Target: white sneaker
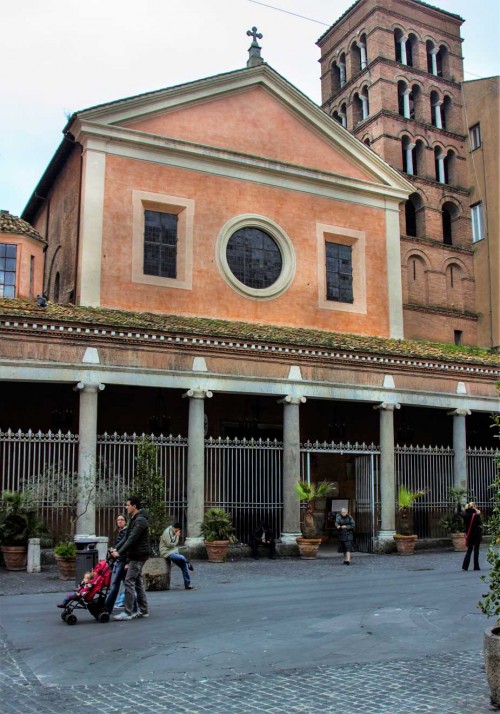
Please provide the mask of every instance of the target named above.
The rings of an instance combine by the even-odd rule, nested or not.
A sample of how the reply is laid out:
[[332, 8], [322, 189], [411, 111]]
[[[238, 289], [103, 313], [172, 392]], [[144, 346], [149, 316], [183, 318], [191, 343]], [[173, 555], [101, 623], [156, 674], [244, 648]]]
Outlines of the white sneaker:
[[137, 618], [145, 618], [149, 617], [149, 613], [145, 613], [139, 610], [137, 612], [133, 613], [132, 617]]
[[125, 612], [123, 612], [119, 614], [112, 617], [116, 621], [122, 621], [131, 620], [138, 615], [129, 615]]

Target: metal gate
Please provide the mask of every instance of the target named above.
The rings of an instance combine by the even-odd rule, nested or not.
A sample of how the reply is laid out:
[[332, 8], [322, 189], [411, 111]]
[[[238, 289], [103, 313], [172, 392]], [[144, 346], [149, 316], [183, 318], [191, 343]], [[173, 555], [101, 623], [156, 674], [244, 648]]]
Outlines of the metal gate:
[[[312, 459], [313, 454], [333, 454], [344, 455], [352, 457], [354, 462], [354, 478], [355, 484], [353, 516], [356, 523], [356, 543], [361, 552], [373, 552], [374, 546], [374, 539], [377, 535], [378, 529], [379, 494], [378, 482], [380, 453], [380, 448], [373, 443], [369, 445], [363, 443], [307, 442], [301, 445], [301, 479], [305, 480], [310, 482], [313, 470]], [[330, 481], [336, 480], [329, 477]]]

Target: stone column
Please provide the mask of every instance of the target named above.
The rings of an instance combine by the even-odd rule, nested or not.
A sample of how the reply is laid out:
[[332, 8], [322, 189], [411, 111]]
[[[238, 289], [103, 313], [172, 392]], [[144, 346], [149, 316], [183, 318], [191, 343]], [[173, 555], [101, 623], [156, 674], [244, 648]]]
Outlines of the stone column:
[[204, 428], [204, 399], [213, 397], [211, 391], [199, 389], [190, 389], [183, 396], [189, 398], [188, 452], [187, 461], [187, 529], [185, 545], [189, 547], [202, 544], [203, 539], [200, 533], [200, 529], [204, 514], [205, 495], [204, 482], [204, 441], [205, 437]]
[[95, 535], [95, 522], [96, 468], [97, 425], [98, 403], [98, 394], [105, 388], [103, 384], [93, 383], [85, 383], [79, 382], [75, 389], [80, 391], [79, 418], [78, 478], [77, 517], [75, 535]]
[[440, 153], [437, 157], [438, 167], [438, 179], [439, 183], [444, 184], [445, 184], [446, 180], [444, 163], [445, 155]]
[[454, 486], [457, 487], [467, 488], [467, 457], [466, 434], [466, 417], [472, 413], [467, 409], [457, 409], [447, 413], [453, 417], [453, 438], [454, 460]]
[[283, 524], [281, 538], [282, 543], [295, 543], [295, 539], [301, 535], [300, 528], [300, 502], [296, 494], [295, 487], [300, 478], [300, 417], [299, 410], [300, 404], [306, 402], [306, 398], [302, 396], [298, 397], [289, 395], [279, 402], [284, 404], [283, 417]]
[[409, 119], [410, 117], [410, 100], [411, 88], [407, 88], [403, 93], [403, 111], [404, 117]]
[[437, 77], [437, 54], [439, 50], [438, 48], [433, 48], [430, 52], [431, 56], [432, 74]]
[[392, 537], [395, 533], [395, 511], [396, 495], [394, 459], [394, 410], [400, 408], [400, 404], [385, 402], [375, 407], [380, 413], [380, 446], [381, 450], [380, 467], [380, 489], [381, 511], [381, 525], [378, 537], [380, 541], [392, 540]]
[[339, 62], [340, 78], [340, 86], [342, 89], [346, 83], [346, 63], [341, 61]]
[[443, 103], [443, 101], [441, 100], [437, 100], [433, 105], [434, 119], [434, 123], [436, 127], [437, 128], [442, 129], [442, 120], [441, 107]]
[[363, 70], [367, 67], [367, 49], [365, 44], [361, 43], [359, 43], [360, 53], [360, 69]]
[[406, 46], [406, 42], [408, 38], [404, 35], [399, 40], [401, 56], [401, 62], [403, 65], [407, 65], [407, 57]]
[[413, 149], [415, 148], [415, 144], [410, 143], [405, 147], [406, 157], [406, 173], [412, 175], [414, 174], [413, 157]]

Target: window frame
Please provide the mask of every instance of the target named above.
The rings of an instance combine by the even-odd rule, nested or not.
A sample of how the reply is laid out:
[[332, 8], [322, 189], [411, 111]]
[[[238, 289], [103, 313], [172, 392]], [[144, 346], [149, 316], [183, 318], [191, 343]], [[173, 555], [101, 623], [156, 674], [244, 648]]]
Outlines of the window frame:
[[[366, 254], [366, 232], [350, 229], [340, 226], [335, 226], [318, 223], [316, 227], [317, 239], [317, 272], [318, 294], [318, 308], [342, 312], [349, 312], [367, 315], [367, 297]], [[325, 244], [329, 242], [351, 246], [352, 281], [353, 303], [347, 303], [326, 299], [326, 249]]]
[[480, 201], [470, 206], [471, 216], [472, 238], [472, 243], [475, 244], [483, 240], [485, 236], [484, 225], [483, 205], [481, 201]]
[[471, 152], [481, 148], [482, 143], [480, 127], [480, 121], [469, 127], [469, 139], [471, 148]]
[[[236, 292], [243, 297], [259, 301], [273, 299], [284, 293], [290, 285], [295, 275], [296, 267], [296, 261], [295, 252], [291, 240], [282, 228], [273, 221], [263, 216], [255, 214], [242, 214], [231, 219], [222, 226], [216, 241], [215, 254], [217, 266], [224, 281]], [[236, 231], [244, 228], [257, 228], [270, 235], [277, 245], [281, 253], [282, 261], [282, 270], [278, 279], [270, 286], [266, 288], [253, 288], [245, 285], [234, 275], [227, 261], [227, 245], [229, 240]]]
[[[193, 253], [193, 233], [195, 200], [169, 195], [135, 190], [132, 192], [133, 210], [132, 246], [132, 282], [181, 289], [192, 289]], [[145, 210], [177, 215], [177, 253], [176, 278], [151, 275], [144, 273]]]
[[[2, 243], [0, 245], [5, 248], [5, 256], [0, 257], [0, 260], [6, 261], [11, 260], [15, 260], [15, 265], [14, 269], [7, 269], [7, 265], [5, 264], [1, 272], [4, 274], [4, 278], [0, 284], [0, 297], [11, 299], [17, 297], [19, 259], [19, 247], [17, 243]], [[13, 274], [14, 278], [14, 282], [10, 284], [5, 283], [5, 274]], [[7, 248], [15, 248], [15, 257], [7, 256]], [[5, 295], [5, 287], [13, 288], [13, 295]]]
[[[325, 242], [325, 254], [326, 262], [325, 266], [326, 278], [326, 300], [330, 302], [336, 302], [349, 304], [353, 304], [354, 300], [353, 283], [352, 248], [352, 246], [327, 240]], [[338, 290], [339, 298], [329, 297], [329, 275], [338, 275], [339, 281]], [[328, 247], [334, 247], [338, 249], [338, 270], [330, 270], [328, 264], [329, 252]], [[351, 300], [341, 296], [343, 291], [342, 283], [343, 276], [348, 276], [349, 287], [351, 296]], [[349, 270], [342, 270], [342, 264], [344, 260], [341, 254], [343, 249], [348, 250], [349, 252], [348, 264]]]

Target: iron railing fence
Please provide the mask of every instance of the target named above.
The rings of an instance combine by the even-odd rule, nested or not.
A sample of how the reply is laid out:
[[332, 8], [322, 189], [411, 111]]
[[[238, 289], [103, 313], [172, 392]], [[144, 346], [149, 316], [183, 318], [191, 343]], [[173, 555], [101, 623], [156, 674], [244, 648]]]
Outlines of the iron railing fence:
[[[268, 520], [278, 536], [281, 531], [283, 502], [282, 469], [283, 444], [275, 440], [218, 439], [210, 438], [205, 441], [205, 507], [217, 506], [231, 511], [238, 539], [245, 542], [261, 519]], [[71, 532], [71, 503], [76, 485], [78, 457], [78, 435], [67, 432], [0, 431], [1, 491], [31, 488], [47, 526], [55, 538]], [[396, 484], [403, 484], [412, 490], [426, 490], [425, 496], [415, 503], [415, 530], [420, 537], [440, 537], [445, 535], [440, 520], [451, 509], [447, 491], [453, 483], [453, 450], [447, 447], [395, 446]], [[358, 536], [366, 539], [365, 550], [376, 535], [379, 525], [379, 475], [380, 448], [375, 445], [326, 442], [306, 442], [300, 446], [300, 477], [306, 480], [318, 480], [311, 459], [313, 454], [343, 454], [354, 458], [355, 502]], [[132, 486], [137, 444], [142, 435], [113, 433], [97, 436], [97, 475], [103, 490], [98, 491], [97, 529], [100, 534], [112, 537], [116, 514], [123, 509], [125, 499]], [[165, 499], [172, 517], [185, 525], [187, 500], [187, 438], [172, 436], [150, 436], [158, 448], [158, 466], [165, 479]], [[497, 450], [488, 448], [469, 448], [467, 452], [468, 490], [487, 518], [491, 510], [492, 494], [488, 488], [495, 478]]]
[[53, 534], [64, 534], [69, 530], [70, 514], [66, 502], [72, 482], [76, 482], [78, 458], [78, 435], [67, 432], [17, 431], [8, 430], [4, 432], [0, 430], [0, 447], [1, 491], [10, 490], [16, 491], [29, 490], [32, 494], [33, 500], [48, 531]]
[[[447, 533], [442, 524], [443, 517], [451, 512], [453, 506], [448, 494], [449, 488], [454, 485], [453, 463], [454, 451], [450, 447], [430, 446], [395, 446], [395, 457], [396, 486], [403, 485], [413, 491], [425, 490], [425, 494], [415, 502], [413, 509], [413, 524], [415, 533], [423, 538], [436, 538], [445, 537]], [[491, 515], [493, 494], [489, 488], [495, 477], [497, 451], [493, 448], [475, 448], [467, 448], [467, 490], [469, 498], [473, 499], [481, 509], [484, 521]]]
[[283, 503], [282, 488], [282, 462], [283, 444], [277, 440], [251, 439], [210, 438], [205, 441], [205, 503], [207, 508], [213, 507], [222, 508], [231, 513], [237, 537], [241, 542], [248, 543], [250, 536], [262, 520], [266, 521], [278, 537], [281, 532]]
[[113, 498], [108, 504], [97, 509], [96, 528], [98, 533], [111, 537], [115, 529], [116, 514], [125, 512], [125, 503], [127, 496], [133, 492], [134, 469], [138, 443], [146, 436], [157, 448], [157, 467], [164, 479], [164, 497], [172, 521], [179, 521], [184, 529], [186, 521], [187, 489], [187, 439], [180, 436], [159, 436], [131, 433], [120, 434], [116, 433], [111, 434], [105, 433], [97, 437], [97, 471], [112, 487], [111, 491]]
[[467, 449], [467, 459], [468, 493], [471, 499], [474, 500], [481, 510], [490, 513], [492, 509], [492, 502], [494, 494], [490, 487], [495, 479], [498, 467], [498, 460], [500, 452], [492, 448], [481, 448], [475, 447]]

